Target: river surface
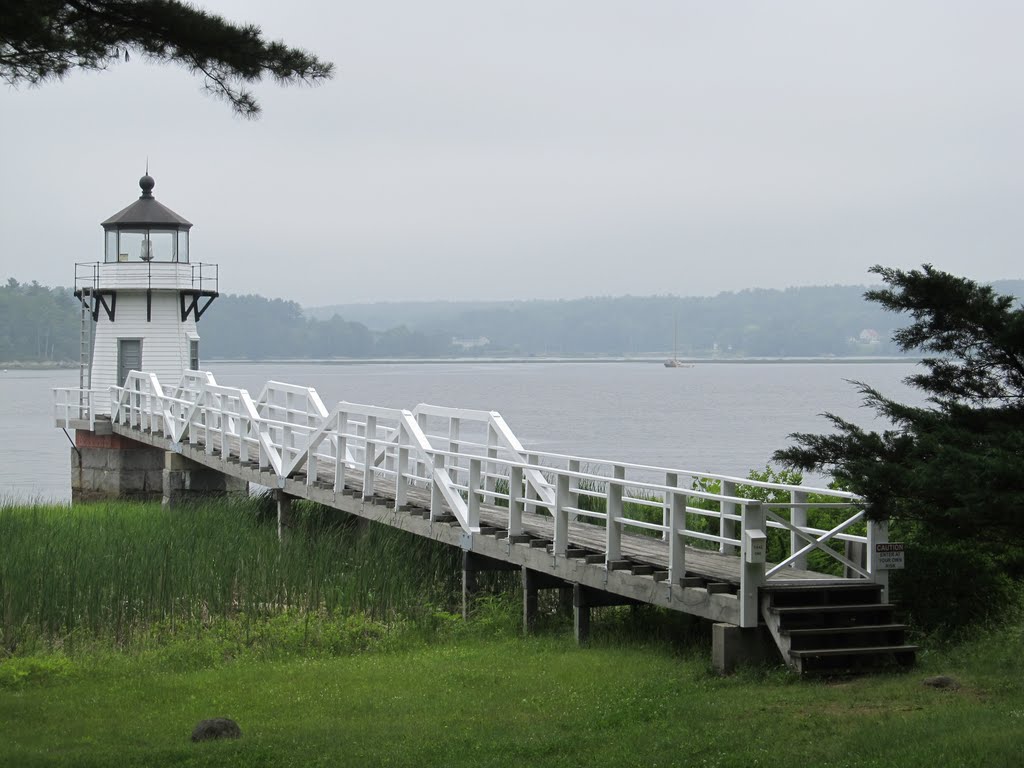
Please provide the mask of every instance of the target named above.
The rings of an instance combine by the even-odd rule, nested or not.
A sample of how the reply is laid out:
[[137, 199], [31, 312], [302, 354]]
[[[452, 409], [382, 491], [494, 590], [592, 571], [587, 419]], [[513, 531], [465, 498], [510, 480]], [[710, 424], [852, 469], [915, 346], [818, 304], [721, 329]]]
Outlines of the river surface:
[[[661, 364], [621, 362], [376, 363], [372, 364], [306, 363], [224, 363], [208, 364], [220, 385], [246, 387], [255, 397], [268, 379], [316, 388], [328, 408], [338, 400], [412, 409], [418, 402], [499, 411], [527, 448], [582, 456], [745, 476], [750, 469], [764, 467], [773, 450], [786, 446], [789, 432], [825, 432], [829, 424], [819, 415], [828, 410], [866, 427], [884, 428], [862, 404], [851, 380], [863, 381], [906, 402], [920, 402], [920, 396], [901, 382], [915, 367], [913, 363], [810, 362], [699, 363], [692, 368], [666, 369]], [[52, 388], [77, 386], [78, 370], [32, 371], [0, 371], [0, 406], [6, 431], [0, 446], [0, 500], [70, 500], [70, 443], [61, 430], [53, 427]]]

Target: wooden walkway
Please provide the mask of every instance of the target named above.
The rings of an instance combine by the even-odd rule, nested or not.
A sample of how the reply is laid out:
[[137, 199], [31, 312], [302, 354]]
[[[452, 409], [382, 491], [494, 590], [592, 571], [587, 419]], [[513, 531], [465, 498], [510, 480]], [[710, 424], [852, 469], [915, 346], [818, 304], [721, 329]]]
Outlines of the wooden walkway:
[[[109, 415], [99, 417], [114, 433], [168, 452], [168, 472], [217, 472], [276, 492], [281, 526], [288, 526], [291, 499], [305, 499], [462, 549], [468, 585], [474, 570], [522, 569], [525, 619], [537, 588], [560, 588], [574, 593], [578, 632], [588, 620], [591, 605], [646, 603], [740, 628], [768, 627], [786, 656], [789, 628], [795, 599], [837, 606], [835, 594], [869, 596], [872, 603], [884, 605], [888, 576], [871, 552], [888, 539], [884, 525], [867, 520], [859, 500], [851, 494], [683, 470], [527, 450], [499, 414], [419, 404], [412, 411], [341, 402], [328, 410], [313, 389], [270, 381], [256, 398], [244, 390], [219, 386], [209, 373], [189, 372], [167, 392], [152, 374], [132, 371], [124, 387], [111, 389]], [[56, 425], [96, 428], [97, 393], [67, 390], [57, 394]], [[848, 578], [808, 570], [807, 554], [817, 551], [831, 557]], [[788, 554], [780, 563], [765, 562], [769, 534], [775, 546], [788, 539]], [[868, 554], [865, 563], [845, 556], [850, 542]], [[827, 529], [815, 527], [808, 517], [829, 521]]]
[[[431, 492], [411, 487], [401, 508], [395, 508], [395, 483], [377, 479], [371, 495], [363, 496], [363, 486], [358, 477], [349, 479], [340, 494], [325, 480], [309, 484], [305, 472], [298, 472], [282, 483], [272, 470], [260, 469], [255, 461], [242, 463], [235, 457], [222, 458], [219, 449], [207, 453], [205, 440], [177, 445], [161, 433], [114, 423], [113, 432], [143, 443], [178, 452], [190, 461], [268, 489], [279, 489], [286, 497], [307, 499], [380, 524], [406, 530], [497, 561], [536, 570], [570, 584], [578, 583], [637, 602], [647, 603], [721, 622], [740, 625], [738, 593], [743, 579], [741, 556], [687, 545], [685, 572], [669, 583], [669, 544], [659, 537], [623, 531], [619, 558], [608, 564], [605, 554], [606, 526], [580, 521], [569, 521], [567, 553], [560, 556], [552, 553], [556, 522], [549, 512], [522, 512], [522, 531], [510, 535], [507, 508], [482, 503], [479, 510], [480, 530], [476, 536], [466, 536], [449, 508], [430, 519]], [[804, 569], [787, 568], [765, 579], [761, 589], [785, 588], [800, 585], [840, 586], [861, 583], [863, 579], [850, 579]]]

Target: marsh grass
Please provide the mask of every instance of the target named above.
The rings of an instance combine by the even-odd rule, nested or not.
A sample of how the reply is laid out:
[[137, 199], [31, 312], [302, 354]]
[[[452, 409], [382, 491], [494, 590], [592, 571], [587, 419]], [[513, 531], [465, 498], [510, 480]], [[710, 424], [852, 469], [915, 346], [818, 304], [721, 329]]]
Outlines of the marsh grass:
[[383, 526], [356, 527], [345, 515], [299, 504], [296, 530], [283, 546], [264, 506], [257, 501], [223, 502], [166, 511], [157, 505], [122, 502], [78, 506], [0, 505], [0, 646], [9, 653], [30, 642], [65, 644], [97, 637], [122, 645], [158, 626], [173, 634], [181, 628], [231, 620], [248, 629], [265, 618], [282, 615], [302, 616], [306, 624], [360, 615], [373, 623], [415, 619], [451, 603], [457, 581], [457, 553], [437, 543]]

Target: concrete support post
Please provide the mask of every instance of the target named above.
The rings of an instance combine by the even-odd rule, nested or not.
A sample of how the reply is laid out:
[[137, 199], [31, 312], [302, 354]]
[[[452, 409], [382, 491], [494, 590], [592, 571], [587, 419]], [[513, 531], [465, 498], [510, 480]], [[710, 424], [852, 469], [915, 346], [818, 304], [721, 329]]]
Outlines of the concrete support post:
[[523, 634], [530, 634], [535, 630], [538, 607], [538, 574], [523, 566], [522, 571], [523, 617]]
[[227, 475], [198, 463], [172, 451], [160, 451], [163, 455], [162, 492], [162, 503], [165, 508], [171, 508], [186, 503], [194, 503], [210, 497], [221, 497], [227, 495], [248, 495], [248, 483], [244, 480]]
[[574, 585], [559, 586], [559, 607], [560, 615], [567, 617], [573, 613], [574, 607]]
[[275, 491], [277, 507], [277, 529], [279, 541], [284, 542], [288, 540], [293, 523], [292, 506], [292, 497], [288, 495], [282, 490]]
[[636, 606], [637, 602], [635, 600], [575, 583], [573, 587], [574, 632], [577, 643], [584, 646], [589, 640], [591, 627], [591, 609], [595, 607], [625, 605]]
[[464, 551], [462, 559], [462, 615], [464, 620], [468, 620], [469, 616], [472, 596], [476, 593], [479, 587], [473, 553]]
[[778, 649], [765, 627], [743, 628], [735, 625], [715, 622], [712, 626], [712, 660], [714, 669], [721, 674], [728, 674], [734, 671], [738, 665], [761, 664], [777, 659]]
[[589, 642], [591, 626], [590, 606], [586, 599], [586, 595], [583, 587], [579, 584], [575, 584], [573, 590], [574, 626], [574, 633], [575, 639], [578, 645], [584, 645]]
[[522, 565], [523, 617], [523, 630], [525, 635], [532, 632], [535, 626], [538, 609], [538, 592], [542, 589], [559, 589], [561, 606], [563, 610], [567, 612], [569, 597], [572, 593], [573, 585], [563, 579], [538, 571], [531, 570]]

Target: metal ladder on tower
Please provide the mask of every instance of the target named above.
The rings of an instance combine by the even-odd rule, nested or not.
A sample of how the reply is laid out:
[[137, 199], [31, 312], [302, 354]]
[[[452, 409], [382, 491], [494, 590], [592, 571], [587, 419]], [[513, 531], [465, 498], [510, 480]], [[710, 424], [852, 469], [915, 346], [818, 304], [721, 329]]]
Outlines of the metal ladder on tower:
[[88, 420], [91, 416], [90, 409], [91, 369], [92, 342], [93, 332], [93, 310], [95, 298], [92, 288], [83, 288], [80, 292], [80, 357], [79, 404], [82, 417]]

